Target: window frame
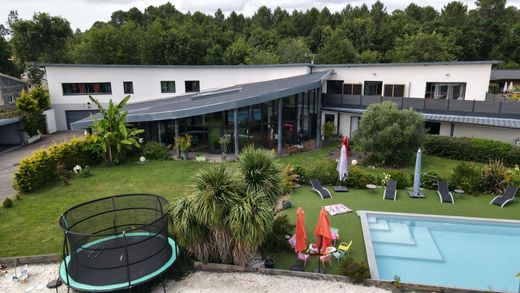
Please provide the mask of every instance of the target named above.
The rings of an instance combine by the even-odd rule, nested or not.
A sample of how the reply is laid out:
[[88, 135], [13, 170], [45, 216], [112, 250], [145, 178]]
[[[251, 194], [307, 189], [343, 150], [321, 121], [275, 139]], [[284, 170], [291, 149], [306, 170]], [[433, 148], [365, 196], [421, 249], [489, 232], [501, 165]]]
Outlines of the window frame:
[[[63, 96], [71, 96], [90, 95], [112, 95], [112, 89], [111, 82], [67, 82], [61, 84], [62, 86], [62, 90]], [[90, 93], [89, 88], [95, 84], [99, 84], [101, 90], [102, 84], [108, 85], [108, 87], [109, 91], [105, 92], [97, 92], [93, 91], [91, 92]], [[72, 92], [68, 92], [68, 94], [65, 90], [65, 87], [70, 85], [71, 87], [72, 85], [84, 87], [85, 91], [76, 93]]]
[[[343, 94], [350, 95], [362, 95], [363, 93], [363, 85], [359, 83], [344, 83], [343, 86]], [[347, 93], [347, 92], [345, 89], [349, 88], [351, 93]], [[359, 88], [359, 91], [356, 90], [356, 88]], [[357, 92], [359, 93], [356, 93]]]
[[[382, 96], [383, 84], [383, 82], [381, 81], [371, 80], [367, 80], [365, 81], [364, 82], [363, 95], [368, 96]], [[374, 94], [368, 94], [367, 91], [368, 90], [370, 89], [369, 83], [375, 83], [376, 85], [376, 93]]]
[[[196, 92], [200, 92], [200, 80], [185, 80], [185, 92], [188, 93]], [[197, 90], [193, 90], [193, 84], [196, 84], [197, 86]], [[188, 84], [191, 83], [191, 90], [188, 90]]]
[[[123, 88], [124, 94], [134, 94], [134, 92], [133, 81], [123, 81]], [[130, 91], [127, 91], [127, 85], [129, 84], [131, 88]]]
[[[449, 100], [453, 100], [454, 90], [453, 92], [454, 87], [458, 86], [462, 87], [462, 90], [459, 89], [459, 95], [462, 91], [462, 98], [459, 100], [466, 100], [466, 95], [467, 83], [465, 82], [428, 82], [430, 81], [426, 82], [426, 87], [425, 91], [424, 98], [429, 99]], [[446, 87], [446, 96], [445, 98], [435, 97], [435, 88], [438, 84], [439, 87]]]
[[[383, 96], [388, 97], [404, 97], [405, 88], [405, 84], [384, 84], [383, 89]], [[396, 88], [398, 87], [402, 87], [402, 95], [396, 95]], [[386, 95], [386, 88], [387, 86], [391, 87], [391, 93], [390, 95]]]
[[[344, 81], [342, 80], [327, 80], [327, 94], [342, 94], [343, 92], [343, 85]], [[339, 89], [339, 92], [331, 92], [331, 90], [332, 88], [337, 89]]]
[[[176, 85], [175, 81], [171, 80], [162, 80], [161, 82], [160, 80], [161, 93], [176, 93]], [[173, 91], [169, 90], [167, 91], [163, 90], [167, 87], [162, 85], [164, 84], [162, 83], [172, 83], [173, 85]]]

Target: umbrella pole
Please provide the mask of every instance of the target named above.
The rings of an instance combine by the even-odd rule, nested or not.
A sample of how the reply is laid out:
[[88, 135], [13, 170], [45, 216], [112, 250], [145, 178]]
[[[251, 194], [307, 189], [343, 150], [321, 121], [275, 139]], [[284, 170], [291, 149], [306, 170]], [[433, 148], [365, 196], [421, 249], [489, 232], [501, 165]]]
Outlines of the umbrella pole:
[[320, 237], [318, 252], [318, 267], [317, 271], [314, 272], [319, 273], [323, 273], [321, 267], [321, 262], [320, 258], [321, 256], [321, 252], [323, 241], [323, 236]]

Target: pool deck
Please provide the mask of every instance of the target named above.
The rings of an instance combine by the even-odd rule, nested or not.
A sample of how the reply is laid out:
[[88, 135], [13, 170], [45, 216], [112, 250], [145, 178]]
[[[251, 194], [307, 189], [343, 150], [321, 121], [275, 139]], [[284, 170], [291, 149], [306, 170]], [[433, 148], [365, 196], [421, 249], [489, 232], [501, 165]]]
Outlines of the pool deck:
[[[513, 224], [520, 224], [520, 220], [499, 219], [489, 218], [465, 217], [459, 216], [437, 215], [426, 214], [404, 213], [385, 212], [377, 211], [369, 211], [361, 210], [356, 212], [360, 218], [365, 245], [367, 258], [369, 264], [369, 268], [372, 280], [381, 281], [390, 281], [388, 280], [380, 280], [379, 274], [375, 256], [371, 234], [369, 228], [368, 216], [372, 214], [379, 215], [383, 215], [397, 217], [415, 217], [424, 219], [443, 220], [452, 220], [472, 222], [477, 221], [502, 224], [506, 223]], [[457, 289], [465, 289], [467, 288], [454, 288]], [[470, 291], [474, 291], [474, 289], [468, 289]], [[423, 284], [428, 286], [432, 284]]]

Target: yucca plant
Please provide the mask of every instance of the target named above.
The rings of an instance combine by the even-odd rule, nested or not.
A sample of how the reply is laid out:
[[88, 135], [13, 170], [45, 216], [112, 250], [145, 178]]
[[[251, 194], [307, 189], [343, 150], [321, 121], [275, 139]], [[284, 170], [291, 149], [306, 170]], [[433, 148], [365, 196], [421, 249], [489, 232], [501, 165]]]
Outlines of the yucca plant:
[[485, 165], [481, 172], [481, 186], [484, 192], [494, 194], [500, 194], [504, 191], [508, 184], [511, 180], [511, 173], [499, 159], [494, 161], [490, 161], [487, 165]]
[[246, 185], [250, 188], [257, 190], [266, 196], [270, 204], [274, 205], [281, 194], [281, 180], [282, 180], [280, 167], [276, 160], [273, 152], [265, 149], [256, 149], [252, 146], [248, 146], [242, 150], [238, 159], [238, 165], [239, 171], [243, 177]]
[[267, 236], [272, 230], [274, 215], [270, 204], [267, 200], [265, 196], [255, 189], [250, 188], [239, 198], [231, 208], [226, 218], [226, 222], [231, 234], [235, 240], [235, 245], [233, 251], [233, 255], [234, 263], [241, 265], [245, 265], [252, 256], [264, 242]]

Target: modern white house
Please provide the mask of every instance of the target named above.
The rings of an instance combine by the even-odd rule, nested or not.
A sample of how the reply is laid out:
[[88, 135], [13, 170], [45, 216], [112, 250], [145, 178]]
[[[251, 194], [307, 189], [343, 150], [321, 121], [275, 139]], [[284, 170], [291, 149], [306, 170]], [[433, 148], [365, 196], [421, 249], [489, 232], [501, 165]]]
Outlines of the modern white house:
[[306, 64], [216, 66], [44, 64], [58, 130], [87, 128], [91, 124], [90, 114], [98, 112], [87, 97], [91, 95], [103, 103], [120, 100], [130, 94], [128, 122], [146, 130], [145, 139], [170, 143], [177, 134], [190, 133], [195, 136], [195, 145], [210, 151], [218, 151], [218, 137], [228, 134], [234, 137], [235, 143], [231, 151], [237, 151], [242, 145], [252, 143], [277, 149], [281, 154], [287, 146], [309, 142], [319, 147], [322, 124], [329, 121], [337, 124], [338, 134], [351, 136], [357, 127], [362, 113], [369, 104], [390, 100], [405, 108], [412, 107], [424, 115], [427, 129], [432, 133], [443, 135], [491, 138], [515, 144], [520, 137], [520, 102], [486, 101], [493, 61], [437, 62], [433, 63], [316, 65]]

